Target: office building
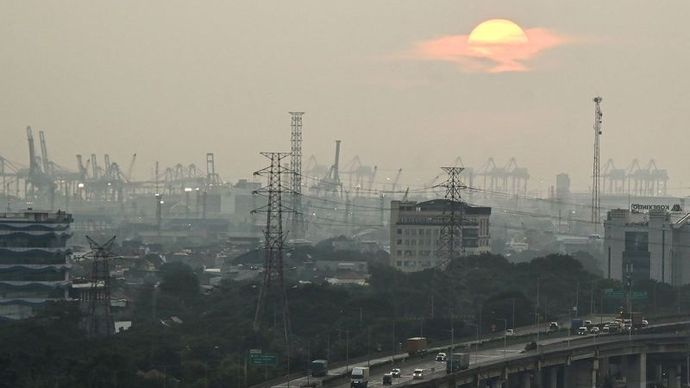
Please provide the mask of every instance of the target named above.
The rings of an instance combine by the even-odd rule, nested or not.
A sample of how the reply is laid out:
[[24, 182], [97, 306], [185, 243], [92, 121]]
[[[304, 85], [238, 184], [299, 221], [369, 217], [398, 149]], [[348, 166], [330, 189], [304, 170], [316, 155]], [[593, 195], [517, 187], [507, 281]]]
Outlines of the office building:
[[23, 319], [33, 315], [37, 307], [48, 301], [67, 300], [70, 286], [70, 266], [66, 260], [69, 250], [65, 245], [71, 236], [72, 215], [62, 212], [40, 212], [28, 210], [23, 212], [0, 213], [0, 319]]
[[[419, 271], [438, 266], [443, 263], [439, 250], [440, 246], [441, 231], [450, 213], [451, 201], [444, 199], [438, 199], [419, 203], [415, 201], [391, 201], [390, 236], [390, 264], [401, 271], [410, 272]], [[460, 238], [459, 253], [471, 255], [489, 252], [490, 248], [489, 220], [492, 208], [475, 206], [462, 202], [457, 208], [457, 214], [462, 220], [462, 238]]]
[[604, 247], [602, 269], [608, 278], [622, 280], [629, 276], [633, 281], [651, 279], [677, 286], [690, 283], [690, 214], [680, 211], [674, 211], [667, 206], [650, 206], [634, 211], [623, 209], [615, 209], [608, 212], [604, 227]]

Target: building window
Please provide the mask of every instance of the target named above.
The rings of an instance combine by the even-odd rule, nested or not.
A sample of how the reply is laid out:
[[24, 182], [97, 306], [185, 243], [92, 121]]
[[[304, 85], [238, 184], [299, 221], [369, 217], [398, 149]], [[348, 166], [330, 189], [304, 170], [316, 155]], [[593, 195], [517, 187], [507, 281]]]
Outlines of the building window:
[[402, 234], [402, 229], [401, 228], [397, 228], [397, 234], [400, 234], [398, 235]]
[[397, 242], [398, 245], [401, 245], [402, 244], [402, 240], [400, 239], [398, 239]]

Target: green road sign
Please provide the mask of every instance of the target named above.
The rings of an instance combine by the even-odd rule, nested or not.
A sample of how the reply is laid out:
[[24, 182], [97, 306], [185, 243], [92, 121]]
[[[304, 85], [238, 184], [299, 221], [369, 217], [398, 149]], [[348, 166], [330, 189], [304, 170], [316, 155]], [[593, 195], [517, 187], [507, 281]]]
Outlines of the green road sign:
[[625, 295], [624, 291], [620, 290], [605, 289], [605, 296], [608, 297], [614, 297], [621, 298], [625, 296]]
[[[626, 292], [622, 290], [605, 289], [604, 292], [606, 298], [626, 298]], [[632, 301], [646, 301], [648, 298], [647, 292], [643, 291], [633, 291], [630, 296]]]
[[257, 365], [276, 366], [278, 363], [278, 359], [277, 355], [273, 354], [250, 354], [249, 357], [250, 363], [253, 365]]

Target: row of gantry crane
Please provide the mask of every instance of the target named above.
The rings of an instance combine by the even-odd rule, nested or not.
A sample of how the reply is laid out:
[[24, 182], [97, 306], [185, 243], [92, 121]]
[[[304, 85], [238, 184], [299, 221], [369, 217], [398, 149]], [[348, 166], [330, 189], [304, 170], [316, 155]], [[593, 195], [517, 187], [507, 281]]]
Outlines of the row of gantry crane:
[[57, 163], [49, 157], [45, 131], [39, 130], [39, 141], [40, 153], [37, 149], [32, 128], [27, 126], [26, 132], [28, 147], [28, 165], [11, 161], [0, 155], [0, 179], [2, 186], [0, 193], [6, 198], [22, 199], [28, 202], [51, 202], [51, 207], [57, 199], [123, 201], [133, 194], [144, 193], [161, 193], [174, 194], [192, 190], [207, 190], [213, 186], [221, 186], [223, 182], [215, 167], [215, 158], [213, 153], [206, 153], [206, 171], [193, 164], [184, 165], [180, 163], [173, 166], [160, 168], [157, 161], [150, 180], [135, 180], [133, 175], [137, 154], [133, 153], [126, 169], [121, 168], [119, 164], [111, 159], [109, 154], [104, 154], [101, 161], [94, 152], [85, 159], [80, 153], [76, 155], [76, 172]]

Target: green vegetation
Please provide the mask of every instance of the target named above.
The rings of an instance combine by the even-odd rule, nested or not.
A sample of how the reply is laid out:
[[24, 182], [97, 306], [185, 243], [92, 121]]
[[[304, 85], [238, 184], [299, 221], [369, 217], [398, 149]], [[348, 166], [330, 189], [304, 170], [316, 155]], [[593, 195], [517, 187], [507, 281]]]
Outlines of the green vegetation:
[[[161, 267], [160, 285], [141, 288], [132, 302], [132, 329], [109, 338], [88, 341], [78, 329], [79, 311], [76, 305], [52, 305], [35, 318], [24, 321], [4, 324], [0, 329], [0, 387], [158, 387], [167, 386], [194, 387], [244, 387], [246, 355], [249, 349], [260, 348], [265, 352], [279, 355], [279, 366], [273, 369], [248, 365], [246, 379], [248, 386], [287, 373], [286, 350], [278, 312], [268, 302], [263, 329], [257, 334], [251, 328], [259, 288], [256, 283], [227, 281], [208, 295], [201, 295], [195, 273], [185, 265], [169, 264]], [[543, 321], [568, 316], [578, 301], [581, 313], [588, 313], [591, 305], [598, 312], [602, 301], [611, 312], [617, 308], [616, 301], [605, 302], [604, 289], [620, 289], [620, 284], [600, 278], [584, 269], [580, 262], [568, 256], [551, 255], [515, 265], [497, 255], [484, 255], [454, 260], [445, 271], [429, 270], [417, 273], [405, 274], [375, 263], [370, 264], [370, 287], [336, 287], [323, 284], [291, 285], [287, 288], [292, 332], [290, 339], [291, 372], [306, 370], [310, 359], [324, 358], [334, 362], [380, 352], [390, 352], [409, 336], [425, 335], [432, 343], [449, 340], [451, 324], [457, 338], [502, 330], [504, 324], [512, 326], [513, 304], [515, 308], [515, 327], [533, 323], [537, 309]], [[634, 285], [636, 291], [647, 292], [648, 298], [638, 304], [641, 311], [674, 311], [690, 299], [690, 288], [674, 289], [652, 281]], [[536, 309], [537, 287], [541, 304]]]

